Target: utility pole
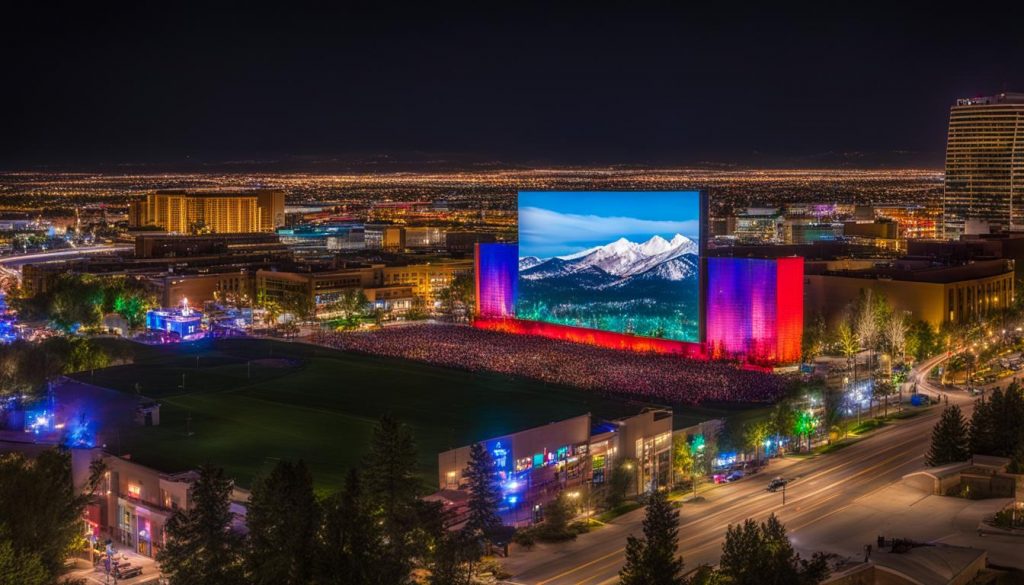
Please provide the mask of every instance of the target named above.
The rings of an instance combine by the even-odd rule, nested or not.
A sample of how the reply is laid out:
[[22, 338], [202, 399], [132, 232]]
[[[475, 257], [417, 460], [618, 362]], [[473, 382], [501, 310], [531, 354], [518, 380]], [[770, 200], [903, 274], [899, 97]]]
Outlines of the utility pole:
[[783, 499], [782, 504], [784, 507], [786, 504], [786, 489], [788, 482], [784, 482], [782, 488], [782, 495]]

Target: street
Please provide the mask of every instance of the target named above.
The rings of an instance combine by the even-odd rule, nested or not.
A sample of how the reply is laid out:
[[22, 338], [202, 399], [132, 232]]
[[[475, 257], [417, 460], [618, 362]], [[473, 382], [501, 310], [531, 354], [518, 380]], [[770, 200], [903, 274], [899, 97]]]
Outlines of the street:
[[[680, 510], [680, 551], [689, 570], [703, 564], [717, 564], [726, 528], [750, 517], [761, 521], [774, 512], [786, 526], [797, 548], [804, 554], [819, 550], [855, 556], [863, 545], [874, 541], [875, 521], [854, 519], [848, 522], [837, 517], [859, 499], [868, 498], [900, 481], [905, 474], [921, 469], [932, 429], [942, 410], [940, 406], [906, 420], [895, 421], [862, 439], [830, 454], [803, 458], [789, 457], [757, 475], [734, 483], [722, 485], [703, 493], [703, 501], [683, 504]], [[579, 537], [576, 541], [561, 545], [543, 545], [530, 552], [521, 552], [506, 561], [506, 567], [514, 576], [510, 582], [535, 585], [588, 584], [615, 583], [622, 563], [626, 538], [629, 534], [638, 534], [644, 513], [642, 509], [618, 518], [614, 523]], [[802, 529], [830, 520], [830, 532], [871, 535], [850, 550], [827, 550], [818, 543], [800, 540]], [[784, 507], [782, 492], [769, 493], [766, 488], [771, 479], [779, 475], [789, 479]], [[973, 402], [963, 393], [949, 394], [949, 402], [960, 404], [968, 418]], [[942, 359], [936, 358], [921, 365], [928, 369]], [[941, 389], [921, 388], [940, 395]], [[918, 384], [929, 384], [922, 374]]]

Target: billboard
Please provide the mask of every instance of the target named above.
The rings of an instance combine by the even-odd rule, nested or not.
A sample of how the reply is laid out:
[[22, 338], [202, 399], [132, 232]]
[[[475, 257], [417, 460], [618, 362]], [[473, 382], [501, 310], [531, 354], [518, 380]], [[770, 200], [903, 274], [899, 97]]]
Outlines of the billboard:
[[705, 205], [700, 191], [667, 192], [520, 192], [518, 201], [519, 221], [518, 271], [515, 310], [516, 318], [553, 324], [692, 343], [701, 342], [701, 288], [700, 257]]

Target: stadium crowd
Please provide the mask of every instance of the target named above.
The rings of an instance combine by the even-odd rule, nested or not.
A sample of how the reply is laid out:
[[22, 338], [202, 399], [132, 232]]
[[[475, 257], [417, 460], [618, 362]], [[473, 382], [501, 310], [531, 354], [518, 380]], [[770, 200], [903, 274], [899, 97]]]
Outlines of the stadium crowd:
[[639, 399], [688, 404], [708, 402], [767, 402], [779, 399], [784, 391], [784, 383], [779, 377], [759, 371], [741, 369], [730, 363], [693, 360], [677, 356], [619, 351], [532, 336], [508, 334], [455, 325], [433, 324], [417, 324], [369, 331], [339, 333], [317, 332], [310, 341], [347, 351], [415, 360], [443, 366], [475, 371], [490, 371], [531, 378], [547, 382], [598, 391], [632, 395]]

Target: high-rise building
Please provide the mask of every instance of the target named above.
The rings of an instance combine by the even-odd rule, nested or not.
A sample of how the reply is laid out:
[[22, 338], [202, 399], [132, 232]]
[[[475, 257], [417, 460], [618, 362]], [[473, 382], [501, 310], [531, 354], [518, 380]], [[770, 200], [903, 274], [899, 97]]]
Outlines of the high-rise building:
[[284, 224], [284, 193], [277, 190], [217, 191], [161, 190], [147, 195], [145, 200], [132, 203], [129, 213], [130, 225], [134, 227], [154, 226], [170, 232], [179, 233], [212, 232], [223, 233], [271, 232], [276, 228]]
[[1024, 122], [1024, 93], [1001, 93], [993, 96], [961, 99], [951, 109], [948, 131], [943, 216], [944, 236], [955, 239], [964, 234], [1000, 230], [1024, 226]]

